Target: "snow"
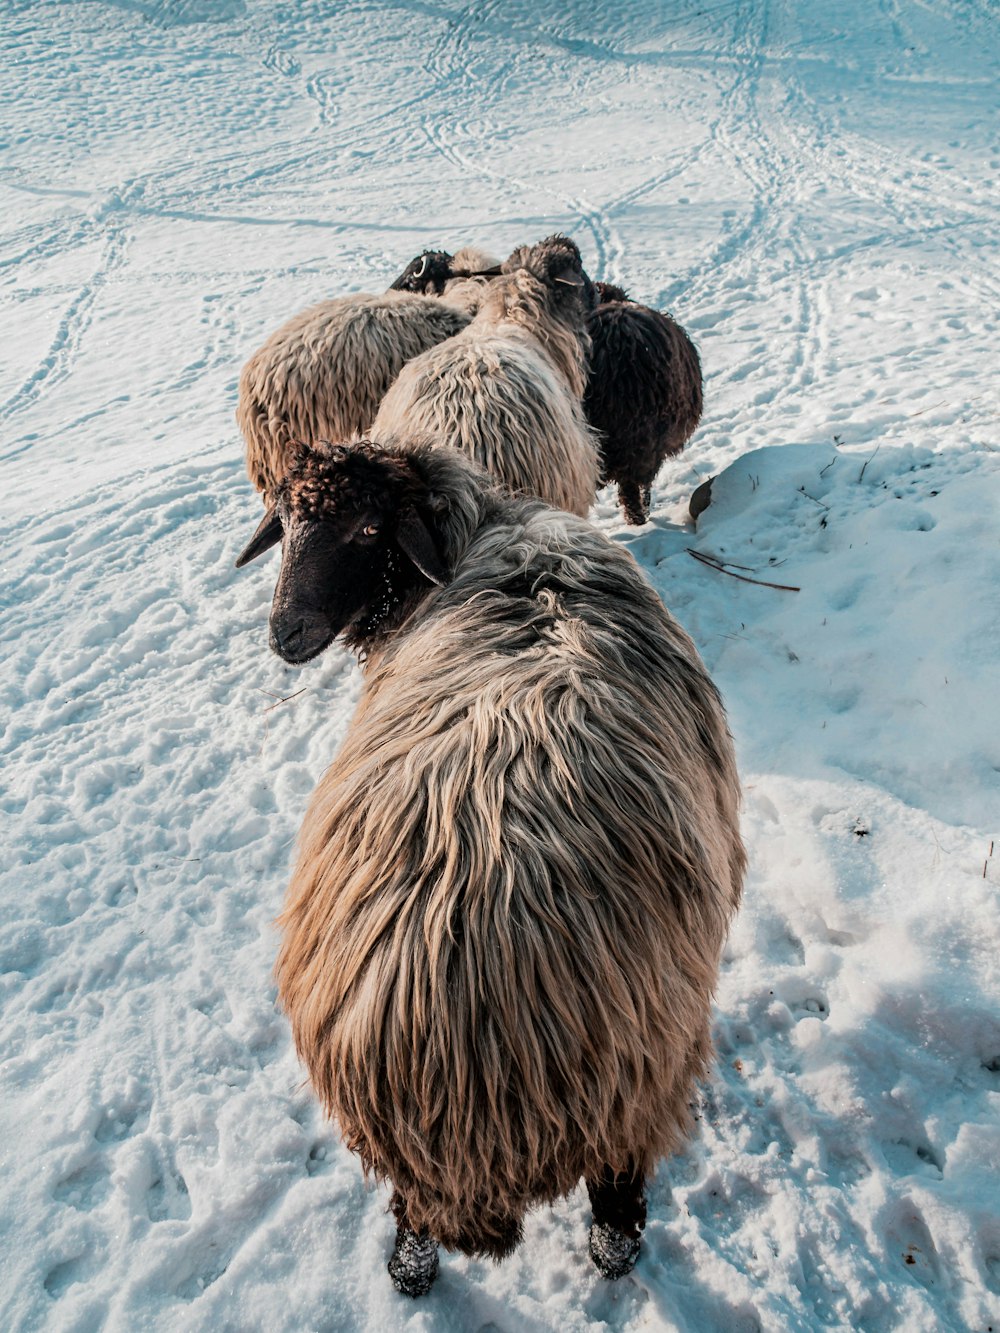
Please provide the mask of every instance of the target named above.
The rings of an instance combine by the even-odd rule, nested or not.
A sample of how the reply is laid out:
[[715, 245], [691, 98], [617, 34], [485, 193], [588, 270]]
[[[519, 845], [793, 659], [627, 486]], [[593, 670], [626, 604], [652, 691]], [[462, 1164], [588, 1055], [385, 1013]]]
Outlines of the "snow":
[[[3, 859], [0, 898], [0, 1325], [13, 1330], [471, 1330], [978, 1330], [1000, 1327], [1000, 853], [1000, 639], [995, 144], [996, 12], [986, 0], [698, 3], [360, 0], [348, 5], [231, 0], [126, 0], [42, 6], [13, 2], [0, 12], [0, 193], [0, 456], [3, 460], [0, 669]], [[313, 1102], [273, 997], [274, 926], [303, 805], [341, 738], [360, 690], [356, 665], [337, 649], [296, 673], [265, 648], [274, 561], [237, 573], [232, 562], [259, 517], [233, 420], [237, 373], [248, 353], [285, 317], [328, 294], [383, 287], [421, 247], [476, 241], [500, 252], [559, 227], [578, 237], [590, 270], [674, 311], [699, 341], [706, 374], [706, 418], [686, 453], [661, 472], [651, 524], [626, 530], [607, 492], [594, 520], [631, 549], [702, 651], [726, 699], [740, 759], [751, 870], [716, 996], [717, 1069], [703, 1091], [696, 1139], [654, 1179], [644, 1252], [631, 1279], [604, 1284], [587, 1261], [585, 1192], [530, 1217], [524, 1246], [502, 1267], [445, 1256], [436, 1289], [420, 1304], [395, 1296], [384, 1272], [392, 1235], [385, 1189], [370, 1187]], [[693, 488], [713, 475], [713, 503], [693, 528], [685, 508]]]

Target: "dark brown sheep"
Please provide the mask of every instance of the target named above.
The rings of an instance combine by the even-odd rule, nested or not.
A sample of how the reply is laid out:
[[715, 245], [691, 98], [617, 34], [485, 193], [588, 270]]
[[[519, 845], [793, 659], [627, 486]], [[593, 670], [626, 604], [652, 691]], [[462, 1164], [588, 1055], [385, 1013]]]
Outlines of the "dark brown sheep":
[[603, 481], [617, 483], [619, 500], [629, 524], [642, 524], [648, 520], [652, 484], [664, 460], [679, 453], [699, 423], [703, 403], [702, 376], [697, 350], [684, 330], [669, 315], [631, 301], [621, 288], [595, 283], [600, 300], [590, 314], [587, 325], [592, 344], [584, 406], [589, 423], [600, 433]]

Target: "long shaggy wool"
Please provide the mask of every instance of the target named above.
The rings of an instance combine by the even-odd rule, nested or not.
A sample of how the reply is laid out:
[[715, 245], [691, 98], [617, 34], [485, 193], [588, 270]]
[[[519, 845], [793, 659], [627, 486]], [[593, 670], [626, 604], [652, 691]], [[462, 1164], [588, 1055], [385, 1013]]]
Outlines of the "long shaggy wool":
[[246, 467], [253, 485], [268, 497], [285, 474], [291, 444], [301, 442], [310, 445], [321, 439], [345, 440], [361, 435], [372, 425], [382, 398], [407, 361], [460, 332], [469, 324], [470, 316], [452, 304], [404, 292], [357, 294], [328, 300], [301, 312], [273, 333], [245, 364], [240, 377], [236, 418], [246, 445]]
[[408, 363], [384, 398], [370, 434], [377, 440], [406, 433], [410, 438], [445, 443], [471, 457], [514, 492], [540, 497], [554, 506], [582, 516], [588, 513], [596, 492], [598, 469], [597, 444], [585, 421], [581, 404], [570, 394], [549, 361], [529, 338], [515, 331], [496, 332], [476, 326]]
[[710, 1001], [727, 924], [739, 901], [744, 859], [737, 822], [738, 782], [722, 704], [689, 638], [671, 618], [626, 551], [577, 518], [491, 491], [483, 475], [446, 450], [415, 449], [410, 455], [447, 506], [438, 536], [454, 581], [426, 597], [368, 659], [364, 693], [342, 748], [311, 799], [287, 901], [277, 973], [281, 997], [314, 1087], [367, 1169], [393, 1182], [404, 1198], [408, 1225], [466, 1253], [502, 1256], [516, 1243], [525, 1210], [611, 1172], [645, 1173], [688, 1132], [691, 1092], [710, 1055]]
[[[575, 397], [582, 397], [586, 384], [586, 369], [590, 343], [584, 319], [577, 324], [553, 317], [549, 295], [544, 284], [525, 269], [515, 269], [490, 283], [478, 310], [477, 319], [482, 326], [519, 329], [542, 346]], [[504, 265], [511, 264], [521, 252], [516, 250]]]
[[473, 458], [514, 492], [535, 496], [560, 509], [585, 517], [595, 497], [599, 465], [596, 437], [587, 424], [580, 401], [585, 379], [581, 335], [549, 312], [544, 284], [523, 270], [495, 279], [486, 289], [477, 316], [463, 333], [407, 363], [384, 398], [371, 431], [373, 440], [402, 436], [447, 444]]
[[452, 258], [452, 269], [455, 275], [446, 281], [441, 295], [445, 301], [463, 310], [472, 317], [477, 313], [487, 293], [491, 281], [490, 277], [474, 275], [499, 268], [500, 260], [476, 246], [466, 246], [459, 249]]
[[669, 315], [629, 301], [620, 288], [605, 287], [604, 298], [587, 320], [592, 347], [584, 405], [589, 423], [600, 432], [603, 480], [617, 482], [620, 500], [630, 522], [643, 523], [648, 516], [649, 490], [664, 459], [680, 452], [698, 424], [702, 410], [702, 377], [698, 353], [685, 331]]

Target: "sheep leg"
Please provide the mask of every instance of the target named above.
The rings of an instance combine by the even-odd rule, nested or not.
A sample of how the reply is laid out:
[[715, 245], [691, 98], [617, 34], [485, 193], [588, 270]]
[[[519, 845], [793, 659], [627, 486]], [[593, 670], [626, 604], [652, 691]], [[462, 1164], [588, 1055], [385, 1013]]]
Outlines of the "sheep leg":
[[632, 525], [642, 525], [648, 521], [648, 513], [650, 488], [641, 486], [635, 481], [618, 481], [618, 494], [619, 502], [625, 514], [626, 522]]
[[606, 1165], [601, 1178], [586, 1180], [593, 1214], [589, 1243], [589, 1255], [602, 1277], [615, 1281], [632, 1271], [640, 1250], [640, 1234], [646, 1223], [646, 1202], [643, 1176], [632, 1171], [616, 1174]]
[[438, 1273], [439, 1265], [437, 1243], [424, 1228], [419, 1234], [409, 1226], [405, 1198], [395, 1190], [390, 1203], [390, 1209], [396, 1218], [397, 1226], [394, 1252], [387, 1266], [389, 1274], [395, 1288], [399, 1293], [415, 1298], [428, 1293]]

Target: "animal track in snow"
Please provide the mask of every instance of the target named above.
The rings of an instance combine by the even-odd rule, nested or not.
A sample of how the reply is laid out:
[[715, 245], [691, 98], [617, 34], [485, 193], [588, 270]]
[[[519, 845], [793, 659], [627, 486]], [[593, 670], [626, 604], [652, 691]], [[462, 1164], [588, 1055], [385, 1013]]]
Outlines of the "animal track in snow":
[[145, 1127], [148, 1120], [149, 1105], [147, 1101], [140, 1100], [132, 1103], [126, 1103], [118, 1107], [108, 1107], [103, 1112], [94, 1133], [95, 1141], [103, 1144], [121, 1141]]
[[913, 1279], [926, 1286], [938, 1283], [941, 1277], [939, 1257], [929, 1229], [917, 1205], [909, 1197], [905, 1196], [888, 1205], [883, 1214], [885, 1243], [891, 1258], [902, 1264]]
[[272, 45], [262, 58], [261, 62], [266, 68], [271, 69], [287, 77], [297, 76], [301, 71], [301, 62], [289, 52]]
[[170, 1219], [187, 1220], [191, 1215], [191, 1205], [188, 1187], [181, 1173], [174, 1168], [164, 1167], [162, 1174], [157, 1175], [150, 1183], [146, 1193], [146, 1206], [150, 1221], [158, 1222]]
[[102, 1159], [93, 1158], [64, 1177], [53, 1187], [53, 1197], [60, 1202], [65, 1203], [80, 1211], [89, 1211], [99, 1206], [109, 1197], [111, 1189], [109, 1172]]
[[83, 1256], [60, 1262], [50, 1269], [43, 1280], [44, 1289], [53, 1300], [60, 1299], [71, 1286], [84, 1280], [90, 1274], [91, 1266]]
[[748, 1178], [727, 1170], [724, 1174], [713, 1172], [695, 1189], [687, 1193], [685, 1201], [687, 1209], [701, 1218], [704, 1224], [719, 1235], [725, 1237], [739, 1230], [750, 1215], [761, 1211], [767, 1200], [766, 1192]]
[[312, 1176], [329, 1169], [330, 1164], [328, 1158], [329, 1145], [323, 1141], [314, 1144], [310, 1150], [306, 1164], [307, 1173]]

